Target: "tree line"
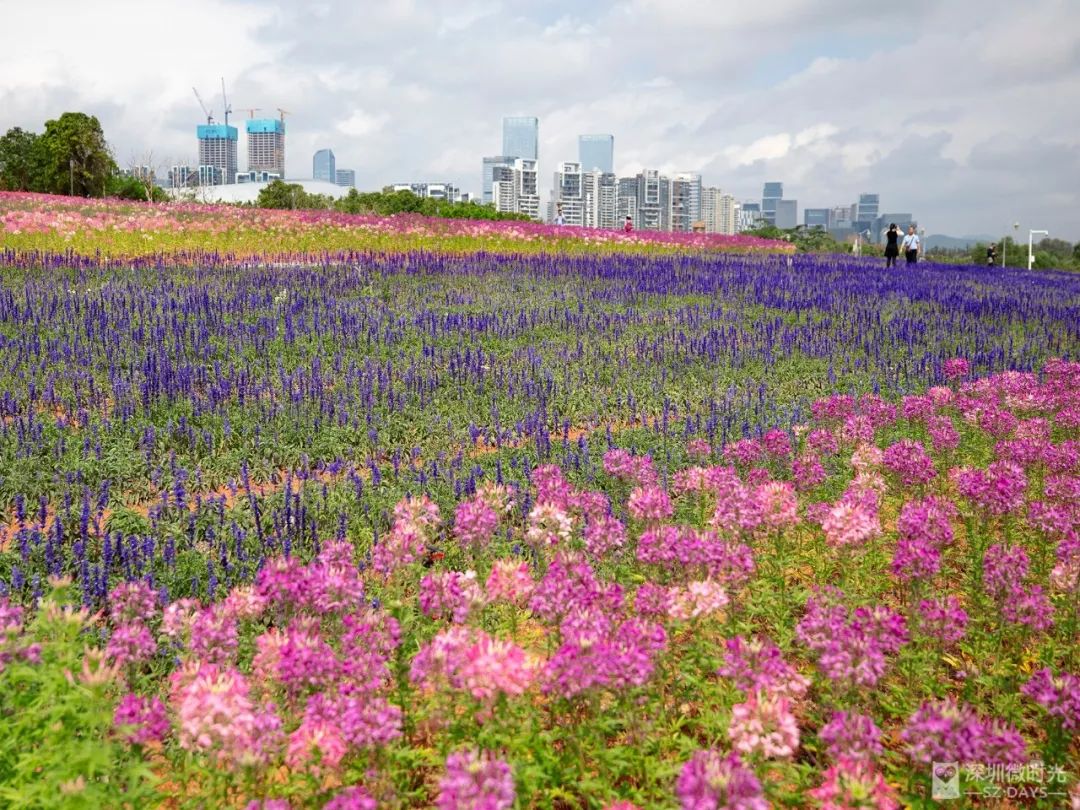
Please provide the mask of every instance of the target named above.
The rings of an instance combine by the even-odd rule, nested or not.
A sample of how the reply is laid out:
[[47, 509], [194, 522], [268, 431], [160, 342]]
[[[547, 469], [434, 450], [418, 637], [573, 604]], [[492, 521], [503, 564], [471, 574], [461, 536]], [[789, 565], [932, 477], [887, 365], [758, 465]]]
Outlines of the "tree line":
[[262, 208], [308, 210], [331, 210], [343, 213], [389, 215], [405, 213], [414, 213], [433, 217], [490, 220], [529, 220], [525, 215], [497, 212], [493, 206], [471, 202], [454, 202], [439, 199], [423, 198], [408, 190], [367, 192], [360, 192], [353, 188], [343, 197], [336, 200], [328, 195], [308, 193], [301, 185], [277, 179], [267, 184], [259, 193], [254, 205]]
[[97, 117], [80, 112], [65, 112], [57, 118], [46, 121], [43, 132], [37, 133], [13, 126], [0, 139], [0, 190], [35, 192], [90, 197], [112, 197], [165, 200], [165, 193], [151, 183], [144, 183], [137, 178], [120, 176], [116, 162]]

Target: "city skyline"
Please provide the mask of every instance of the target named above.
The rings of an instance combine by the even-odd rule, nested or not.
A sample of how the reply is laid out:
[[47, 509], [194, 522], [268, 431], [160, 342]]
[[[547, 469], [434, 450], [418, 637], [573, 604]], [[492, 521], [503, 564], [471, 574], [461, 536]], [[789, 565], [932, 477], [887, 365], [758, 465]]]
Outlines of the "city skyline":
[[[540, 174], [545, 200], [556, 164], [578, 159], [578, 135], [611, 132], [620, 144], [614, 170], [623, 177], [651, 167], [672, 175], [688, 167], [741, 200], [757, 199], [763, 182], [780, 177], [801, 206], [830, 207], [871, 187], [942, 234], [998, 233], [1016, 221], [1065, 238], [1080, 239], [1080, 135], [1080, 51], [1076, 47], [1080, 8], [1052, 0], [1033, 0], [1022, 16], [1002, 0], [940, 4], [922, 0], [900, 7], [804, 0], [733, 8], [699, 0], [603, 2], [583, 7], [562, 0], [531, 7], [517, 2], [393, 3], [359, 9], [340, 0], [305, 3], [294, 0], [162, 0], [144, 14], [129, 15], [122, 0], [84, 7], [48, 0], [29, 6], [1, 0], [9, 42], [0, 56], [0, 126], [40, 130], [44, 121], [70, 109], [97, 114], [122, 166], [151, 149], [164, 165], [197, 163], [194, 126], [204, 121], [190, 87], [214, 88], [225, 75], [233, 108], [289, 109], [285, 176], [307, 176], [313, 151], [332, 143], [339, 161], [356, 168], [358, 187], [376, 188], [408, 178], [438, 178], [477, 192], [476, 161], [500, 151], [500, 119], [519, 112], [538, 117]], [[131, 52], [121, 48], [85, 48], [88, 37], [169, 42], [170, 31], [201, 30], [173, 59], [151, 59], [130, 70]], [[204, 91], [208, 105], [221, 116], [221, 98]], [[656, 42], [679, 42], [677, 51], [651, 46]]]

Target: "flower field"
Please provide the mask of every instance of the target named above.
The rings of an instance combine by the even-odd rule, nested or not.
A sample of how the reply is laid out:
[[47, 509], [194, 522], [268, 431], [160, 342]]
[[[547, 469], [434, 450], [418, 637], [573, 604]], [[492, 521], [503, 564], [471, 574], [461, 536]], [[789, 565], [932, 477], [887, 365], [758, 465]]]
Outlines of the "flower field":
[[896, 272], [866, 261], [785, 254], [768, 244], [603, 235], [590, 243], [568, 229], [179, 206], [63, 205], [24, 195], [0, 195], [0, 805], [13, 807], [320, 808], [856, 808], [1080, 805], [1080, 276], [927, 265]]

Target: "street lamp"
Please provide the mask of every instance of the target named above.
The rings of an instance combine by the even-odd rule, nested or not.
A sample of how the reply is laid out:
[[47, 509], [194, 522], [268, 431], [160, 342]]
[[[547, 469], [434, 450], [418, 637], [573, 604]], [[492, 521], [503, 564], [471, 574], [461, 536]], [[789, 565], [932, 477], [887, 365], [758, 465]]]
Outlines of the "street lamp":
[[[1002, 268], [1005, 269], [1006, 255], [1007, 250], [1006, 245], [1003, 238], [1002, 249]], [[1016, 242], [1016, 238], [1015, 233], [1017, 235], [1020, 223], [1018, 222], [1013, 222], [1014, 234], [1014, 243]]]
[[1031, 270], [1034, 262], [1033, 247], [1033, 235], [1038, 234], [1048, 236], [1048, 230], [1029, 230], [1029, 246], [1028, 269]]

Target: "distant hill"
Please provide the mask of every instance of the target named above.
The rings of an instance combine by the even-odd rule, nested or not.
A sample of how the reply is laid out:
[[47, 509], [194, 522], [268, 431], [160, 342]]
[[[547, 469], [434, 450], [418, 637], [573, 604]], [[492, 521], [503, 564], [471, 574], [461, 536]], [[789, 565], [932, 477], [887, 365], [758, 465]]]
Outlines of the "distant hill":
[[999, 240], [1001, 238], [985, 235], [975, 235], [956, 237], [939, 234], [935, 234], [925, 237], [925, 249], [937, 248], [954, 249], [964, 249], [981, 242], [986, 243]]

